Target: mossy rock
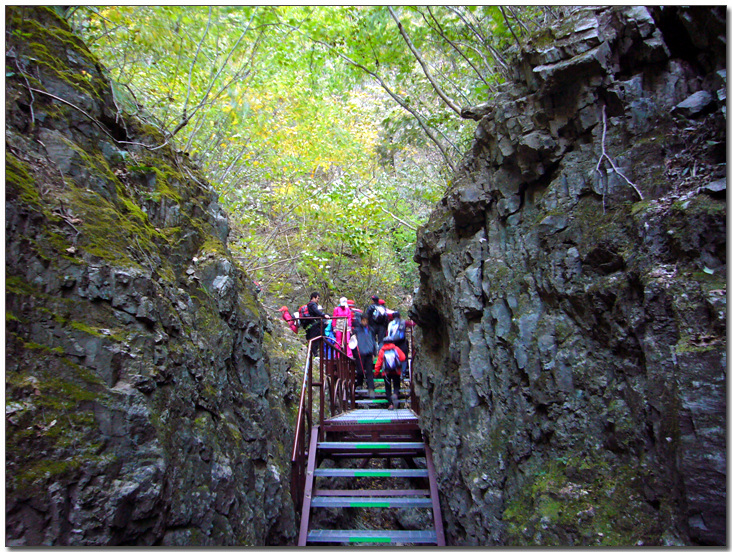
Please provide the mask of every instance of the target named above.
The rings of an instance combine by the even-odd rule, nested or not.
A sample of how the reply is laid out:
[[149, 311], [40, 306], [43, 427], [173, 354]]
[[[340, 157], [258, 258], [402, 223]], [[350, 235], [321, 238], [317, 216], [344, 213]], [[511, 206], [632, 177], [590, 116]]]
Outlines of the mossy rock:
[[649, 476], [636, 460], [624, 465], [612, 465], [599, 456], [573, 454], [568, 456], [546, 460], [541, 469], [527, 476], [527, 481], [507, 504], [503, 518], [507, 523], [507, 544], [511, 546], [545, 545], [550, 546], [607, 546], [620, 547], [635, 546], [641, 543], [648, 545], [659, 545], [663, 530], [661, 517], [656, 509], [647, 503], [643, 495], [643, 479]]

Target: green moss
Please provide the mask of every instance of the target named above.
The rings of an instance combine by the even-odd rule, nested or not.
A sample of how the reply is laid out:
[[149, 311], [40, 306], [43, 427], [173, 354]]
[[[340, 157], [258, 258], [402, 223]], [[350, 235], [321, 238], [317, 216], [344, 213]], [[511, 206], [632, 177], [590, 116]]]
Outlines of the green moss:
[[644, 211], [654, 204], [654, 202], [650, 200], [642, 200], [644, 201], [639, 201], [633, 204], [631, 210], [631, 215], [635, 216], [642, 211]]
[[27, 341], [22, 338], [16, 334], [14, 334], [15, 339], [26, 349], [30, 351], [38, 351], [49, 354], [62, 355], [65, 353], [62, 347], [51, 348], [45, 345], [39, 344], [31, 341]]
[[72, 458], [59, 461], [49, 460], [43, 460], [33, 463], [20, 473], [20, 480], [24, 482], [40, 482], [44, 480], [51, 479], [66, 473], [77, 470], [82, 464], [80, 460]]
[[12, 312], [6, 311], [6, 323], [10, 322], [14, 322], [25, 323], [20, 319], [13, 314]]
[[6, 151], [6, 167], [5, 171], [6, 185], [6, 193], [9, 195], [16, 195], [25, 203], [42, 209], [43, 203], [29, 171], [29, 166], [25, 163], [18, 159], [13, 155]]
[[662, 528], [657, 511], [646, 504], [641, 491], [644, 470], [637, 465], [612, 466], [602, 459], [573, 455], [568, 458], [557, 458], [546, 462], [528, 483], [518, 490], [507, 504], [503, 518], [507, 523], [508, 535], [507, 544], [513, 546], [541, 545], [610, 546], [618, 547], [633, 546], [639, 541], [652, 545], [659, 544]]
[[183, 174], [168, 164], [160, 157], [147, 157], [144, 164], [131, 165], [127, 168], [133, 172], [141, 174], [155, 174], [155, 189], [151, 196], [151, 200], [158, 201], [162, 198], [167, 198], [179, 204], [183, 199], [181, 195], [178, 191], [186, 180]]
[[718, 340], [707, 343], [697, 343], [691, 336], [685, 335], [675, 344], [675, 351], [677, 354], [686, 353], [700, 353], [726, 349], [726, 342], [723, 340]]

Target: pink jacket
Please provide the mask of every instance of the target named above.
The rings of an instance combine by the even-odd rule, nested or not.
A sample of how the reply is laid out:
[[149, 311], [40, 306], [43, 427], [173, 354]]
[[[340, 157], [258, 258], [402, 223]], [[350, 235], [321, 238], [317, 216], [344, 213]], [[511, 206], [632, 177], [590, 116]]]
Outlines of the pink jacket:
[[[353, 313], [350, 308], [346, 307], [339, 306], [334, 308], [333, 315], [334, 318], [339, 317], [348, 316], [347, 323], [347, 328], [352, 328]], [[337, 327], [337, 320], [334, 320], [334, 328]]]

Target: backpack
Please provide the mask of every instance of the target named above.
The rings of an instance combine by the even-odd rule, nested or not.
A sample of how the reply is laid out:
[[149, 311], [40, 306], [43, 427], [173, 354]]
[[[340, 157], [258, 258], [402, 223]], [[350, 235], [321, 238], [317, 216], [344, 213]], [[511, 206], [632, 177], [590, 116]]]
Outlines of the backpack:
[[287, 322], [291, 330], [296, 333], [298, 332], [299, 328], [297, 319], [292, 316], [286, 306], [282, 306], [279, 310], [282, 314], [282, 318]]
[[303, 320], [303, 318], [309, 317], [309, 312], [307, 304], [306, 304], [299, 307], [297, 314], [298, 322], [301, 327], [306, 328], [310, 325], [312, 321], [307, 320]]
[[405, 329], [406, 325], [405, 321], [401, 320], [397, 325], [391, 327], [389, 335], [393, 338], [393, 341], [398, 342], [405, 340]]
[[398, 353], [396, 349], [389, 349], [384, 351], [384, 371], [390, 373], [396, 372], [401, 367], [401, 363], [398, 357]]
[[374, 309], [372, 313], [372, 321], [376, 324], [381, 324], [386, 321], [386, 308], [378, 304]]

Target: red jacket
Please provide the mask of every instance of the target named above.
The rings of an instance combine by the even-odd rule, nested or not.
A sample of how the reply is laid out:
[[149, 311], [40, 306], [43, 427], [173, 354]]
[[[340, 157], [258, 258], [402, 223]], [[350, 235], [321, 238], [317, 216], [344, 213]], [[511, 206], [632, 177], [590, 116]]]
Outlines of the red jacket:
[[[394, 343], [385, 343], [379, 352], [375, 369], [375, 377], [378, 377], [380, 374], [382, 366], [384, 362], [384, 351], [394, 349], [397, 351], [400, 362], [406, 361], [406, 356], [403, 351], [397, 347]], [[402, 372], [401, 367], [401, 363], [398, 368], [397, 372], [400, 377]]]

